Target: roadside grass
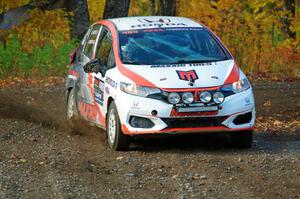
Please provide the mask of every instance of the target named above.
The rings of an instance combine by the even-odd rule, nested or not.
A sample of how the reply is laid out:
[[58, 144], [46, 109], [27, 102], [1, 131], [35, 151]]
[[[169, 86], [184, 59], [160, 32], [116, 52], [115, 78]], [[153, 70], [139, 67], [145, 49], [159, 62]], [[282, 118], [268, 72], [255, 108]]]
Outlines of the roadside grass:
[[76, 47], [77, 43], [76, 41], [69, 41], [63, 42], [63, 44], [57, 47], [56, 47], [51, 44], [46, 44], [42, 47], [35, 47], [29, 52], [24, 51], [21, 46], [22, 46], [20, 41], [15, 35], [5, 44], [0, 44], [0, 80], [9, 77], [37, 77], [56, 76], [60, 76], [65, 75], [66, 71], [66, 67], [69, 61], [69, 53]]

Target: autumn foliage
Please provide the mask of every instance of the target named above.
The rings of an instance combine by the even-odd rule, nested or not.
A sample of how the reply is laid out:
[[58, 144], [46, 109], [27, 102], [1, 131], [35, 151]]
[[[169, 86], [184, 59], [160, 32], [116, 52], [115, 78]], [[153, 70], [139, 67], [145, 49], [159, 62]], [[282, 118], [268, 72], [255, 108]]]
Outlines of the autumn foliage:
[[296, 31], [299, 29], [299, 18], [292, 18], [284, 7], [284, 1], [272, 0], [252, 0], [247, 1], [225, 0], [214, 1], [206, 0], [199, 1], [195, 0], [188, 1], [179, 1], [179, 6], [178, 15], [189, 17], [201, 22], [211, 28], [222, 40], [228, 47], [236, 59], [239, 64], [246, 72], [251, 74], [267, 76], [275, 78], [281, 78], [285, 75], [292, 77], [300, 77], [300, 62], [299, 50], [300, 38], [291, 38], [282, 31], [284, 25], [282, 21], [287, 15], [293, 24], [290, 28]]
[[[267, 77], [279, 80], [286, 77], [293, 78], [300, 78], [300, 36], [299, 5], [295, 5], [296, 9], [295, 14], [287, 9], [284, 0], [193, 0], [177, 0], [177, 15], [192, 18], [204, 24], [210, 28], [216, 33], [230, 50], [241, 67], [252, 77]], [[42, 48], [51, 45], [52, 51], [55, 51], [67, 42], [71, 41], [68, 16], [73, 13], [68, 13], [63, 10], [57, 10], [43, 11], [35, 9], [30, 12], [30, 18], [23, 24], [6, 33], [8, 38], [13, 38], [12, 34], [17, 36], [23, 51], [30, 53], [37, 47]], [[158, 0], [132, 0], [128, 15], [149, 15], [157, 10]], [[87, 0], [91, 23], [101, 19], [105, 5], [105, 0]], [[16, 6], [24, 5], [30, 1], [25, 0], [1, 0], [0, 7], [0, 12]], [[154, 1], [157, 6], [150, 6]], [[3, 64], [0, 59], [0, 68]]]

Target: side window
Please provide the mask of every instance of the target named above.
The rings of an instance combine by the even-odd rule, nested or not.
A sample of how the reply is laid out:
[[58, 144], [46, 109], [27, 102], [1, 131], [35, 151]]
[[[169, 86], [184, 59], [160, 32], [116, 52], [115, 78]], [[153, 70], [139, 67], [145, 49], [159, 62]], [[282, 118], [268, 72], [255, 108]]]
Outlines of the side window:
[[90, 58], [92, 58], [92, 57], [94, 46], [96, 42], [97, 37], [100, 29], [100, 25], [95, 25], [92, 29], [90, 34], [87, 40], [86, 39], [86, 43], [84, 48], [83, 53]]
[[105, 66], [107, 69], [115, 66], [115, 62], [114, 57], [112, 45], [112, 37], [110, 31], [103, 27], [102, 30], [97, 47], [96, 54], [96, 58], [99, 58], [101, 63], [101, 65]]
[[81, 42], [79, 48], [80, 51], [83, 51], [84, 45], [90, 33], [91, 29], [92, 28], [89, 28], [84, 36], [84, 37]]

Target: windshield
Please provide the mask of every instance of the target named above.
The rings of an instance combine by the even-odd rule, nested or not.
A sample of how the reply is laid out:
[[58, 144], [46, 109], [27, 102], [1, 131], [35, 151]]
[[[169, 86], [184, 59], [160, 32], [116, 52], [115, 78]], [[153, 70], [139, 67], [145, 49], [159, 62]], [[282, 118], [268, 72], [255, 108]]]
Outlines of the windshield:
[[228, 58], [224, 50], [211, 35], [208, 31], [202, 28], [160, 28], [155, 29], [148, 29], [128, 31], [122, 31], [119, 35], [121, 57], [123, 64], [134, 64], [138, 65], [143, 64], [147, 65], [164, 64], [194, 63], [211, 62], [227, 60]]

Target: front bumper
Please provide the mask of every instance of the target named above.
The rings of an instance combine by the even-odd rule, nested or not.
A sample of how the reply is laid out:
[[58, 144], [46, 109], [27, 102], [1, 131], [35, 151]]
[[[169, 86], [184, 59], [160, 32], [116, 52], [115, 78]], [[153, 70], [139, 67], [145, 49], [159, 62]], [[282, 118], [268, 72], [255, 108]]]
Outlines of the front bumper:
[[[204, 112], [200, 114], [174, 115], [174, 109], [173, 105], [163, 102], [158, 100], [134, 96], [121, 92], [119, 98], [116, 99], [117, 106], [122, 127], [123, 133], [129, 135], [155, 134], [166, 133], [176, 133], [211, 132], [224, 132], [248, 130], [253, 129], [255, 121], [255, 105], [252, 90], [251, 88], [243, 92], [226, 97], [225, 101], [220, 105], [220, 109], [216, 112], [213, 113], [209, 112]], [[136, 117], [149, 119], [154, 124], [149, 128], [137, 128], [132, 126], [130, 122], [132, 117]], [[158, 114], [153, 114], [154, 111]]]

